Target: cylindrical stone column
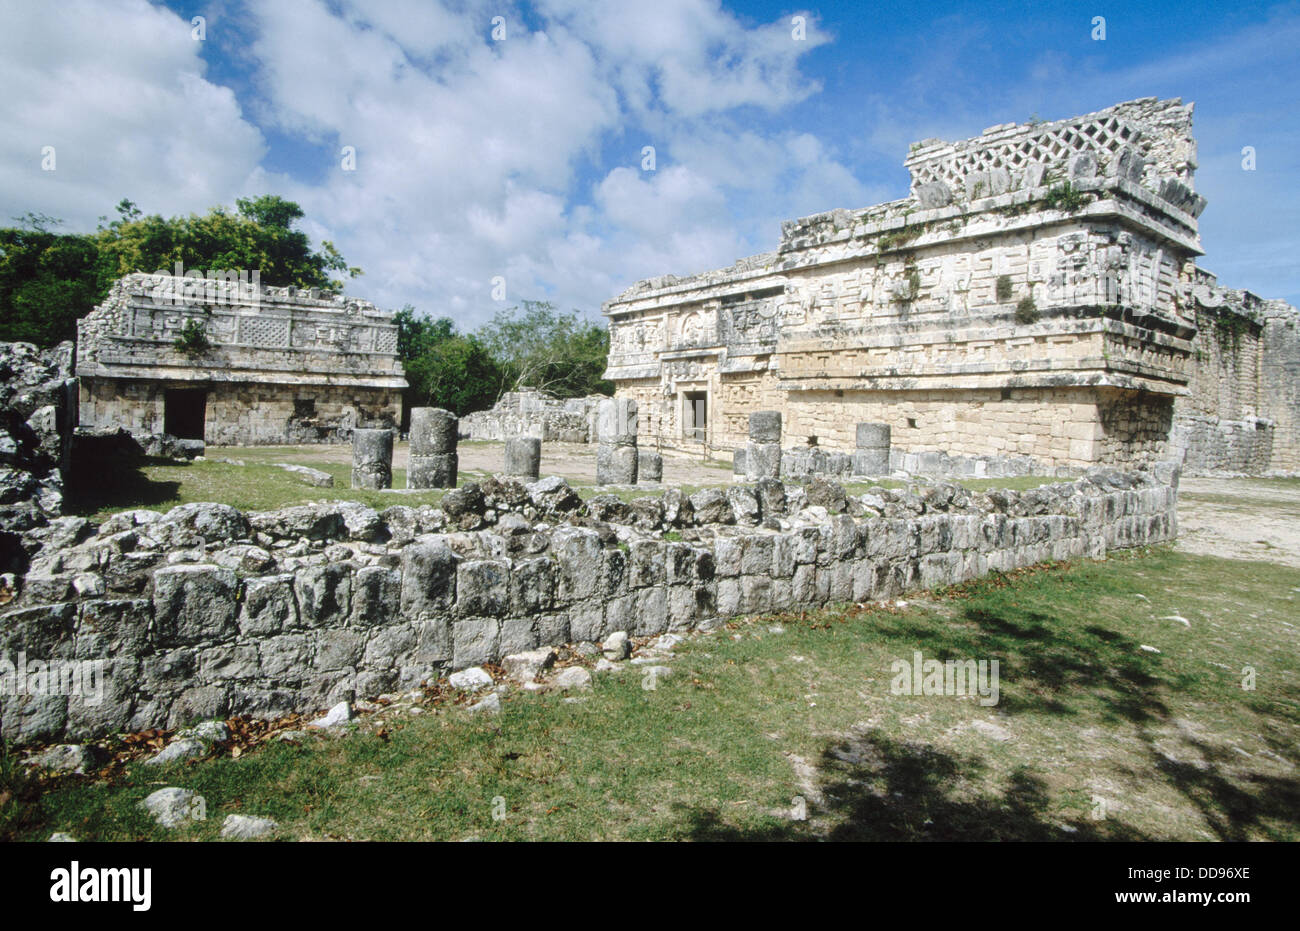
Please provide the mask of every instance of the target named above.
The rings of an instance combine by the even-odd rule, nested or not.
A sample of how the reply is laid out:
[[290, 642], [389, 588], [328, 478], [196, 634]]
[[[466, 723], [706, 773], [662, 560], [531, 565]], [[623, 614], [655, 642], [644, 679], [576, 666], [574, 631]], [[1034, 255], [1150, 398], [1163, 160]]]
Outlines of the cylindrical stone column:
[[745, 473], [747, 481], [755, 481], [780, 478], [782, 417], [779, 411], [759, 411], [751, 414], [749, 418], [749, 442], [746, 447], [745, 464]]
[[389, 489], [392, 485], [393, 431], [388, 429], [354, 429], [353, 434], [353, 460], [351, 483], [353, 488], [378, 489]]
[[655, 451], [638, 449], [638, 466], [637, 483], [658, 483], [662, 481], [663, 463], [662, 455]]
[[851, 474], [869, 476], [887, 475], [890, 471], [891, 426], [885, 423], [865, 422], [856, 424], [856, 450], [853, 457]]
[[410, 430], [410, 454], [407, 475], [408, 489], [454, 488], [457, 482], [458, 462], [457, 448], [458, 438], [458, 419], [452, 412], [438, 408], [412, 408]]
[[507, 440], [505, 444], [504, 471], [506, 476], [533, 481], [539, 479], [540, 469], [541, 440], [534, 437], [515, 437]]
[[638, 451], [636, 447], [639, 422], [636, 400], [624, 398], [606, 398], [599, 403], [597, 414], [597, 434], [598, 438], [596, 480], [598, 485], [611, 484], [635, 484], [638, 476]]

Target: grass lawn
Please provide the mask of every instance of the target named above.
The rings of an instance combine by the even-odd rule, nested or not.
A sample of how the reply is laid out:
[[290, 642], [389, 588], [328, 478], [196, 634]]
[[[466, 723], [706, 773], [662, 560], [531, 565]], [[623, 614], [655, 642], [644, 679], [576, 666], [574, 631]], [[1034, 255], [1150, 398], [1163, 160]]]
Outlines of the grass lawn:
[[[406, 492], [406, 470], [393, 469], [393, 490], [373, 491], [351, 488], [351, 469], [347, 461], [332, 461], [339, 447], [301, 446], [297, 447], [213, 447], [208, 451], [211, 458], [190, 462], [163, 459], [149, 460], [137, 470], [105, 474], [97, 484], [69, 489], [67, 512], [99, 521], [118, 511], [144, 507], [164, 511], [182, 504], [215, 500], [244, 510], [268, 510], [314, 501], [355, 500], [380, 510], [398, 504], [411, 505], [436, 504], [443, 491]], [[688, 495], [707, 487], [731, 486], [731, 465], [712, 461], [699, 461], [699, 482], [675, 485]], [[956, 482], [974, 491], [1002, 488], [1023, 490], [1060, 480], [1048, 477], [1022, 477], [1002, 479], [961, 479]], [[662, 494], [663, 487], [639, 489], [600, 487], [589, 481], [570, 480], [583, 499], [600, 494], [614, 494], [625, 500]], [[305, 465], [329, 473], [335, 479], [333, 488], [312, 487], [273, 463]], [[884, 479], [875, 481], [844, 483], [849, 494], [861, 494], [874, 485], [901, 489], [907, 482]], [[457, 484], [484, 479], [492, 473], [479, 469], [461, 468]], [[462, 441], [463, 447], [501, 445], [477, 441]]]
[[[280, 451], [280, 456], [237, 456], [245, 465], [215, 459], [187, 462], [164, 459], [150, 460], [136, 471], [113, 476], [97, 486], [74, 489], [69, 496], [68, 513], [100, 520], [117, 511], [140, 508], [166, 511], [181, 504], [218, 501], [246, 511], [268, 510], [315, 501], [345, 500], [358, 501], [379, 510], [396, 505], [436, 504], [445, 491], [405, 491], [406, 470], [393, 469], [394, 490], [375, 491], [351, 488], [351, 465], [318, 461], [302, 462], [334, 476], [333, 488], [313, 487], [302, 482], [294, 474], [274, 466], [269, 462], [296, 462], [293, 456]], [[459, 484], [485, 477], [485, 473], [461, 471]]]
[[[57, 829], [83, 840], [214, 839], [226, 814], [237, 812], [277, 819], [283, 838], [381, 840], [466, 839], [1300, 839], [1300, 655], [1297, 626], [1300, 570], [1181, 553], [1163, 547], [985, 579], [905, 606], [869, 606], [749, 619], [685, 641], [668, 662], [674, 673], [645, 690], [639, 667], [596, 676], [594, 690], [569, 703], [560, 695], [509, 694], [498, 717], [481, 718], [451, 704], [425, 706], [423, 714], [390, 718], [382, 732], [371, 721], [344, 738], [314, 738], [301, 745], [271, 743], [251, 752], [158, 769], [133, 764], [111, 781], [84, 779], [33, 787], [9, 772], [0, 790], [0, 839], [43, 840]], [[1001, 702], [994, 708], [956, 697], [891, 695], [891, 662], [917, 650], [928, 659], [998, 659]], [[139, 800], [163, 784], [195, 789], [207, 798], [208, 820], [170, 835], [154, 827], [136, 807]], [[1255, 669], [1255, 689], [1241, 688], [1246, 666]], [[807, 820], [791, 818], [800, 797], [806, 802]]]

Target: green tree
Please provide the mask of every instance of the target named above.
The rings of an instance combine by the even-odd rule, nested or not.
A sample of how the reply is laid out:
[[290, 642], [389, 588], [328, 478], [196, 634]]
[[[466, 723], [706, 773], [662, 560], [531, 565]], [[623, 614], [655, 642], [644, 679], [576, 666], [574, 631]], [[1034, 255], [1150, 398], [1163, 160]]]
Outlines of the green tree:
[[476, 336], [460, 334], [449, 317], [432, 318], [416, 316], [413, 306], [407, 305], [394, 317], [398, 330], [398, 352], [404, 366], [410, 387], [406, 397], [410, 406], [433, 406], [445, 408], [459, 415], [491, 407], [499, 396], [502, 374], [493, 356]]
[[46, 347], [75, 336], [76, 323], [102, 296], [95, 273], [98, 252], [93, 237], [53, 232], [47, 228], [59, 222], [48, 218], [30, 214], [20, 220], [21, 226], [0, 229], [0, 340], [29, 342]]
[[206, 214], [166, 219], [159, 215], [146, 215], [128, 198], [119, 203], [114, 221], [102, 216], [98, 229], [89, 235], [54, 232], [60, 221], [44, 215], [29, 213], [14, 227], [0, 228], [0, 339], [29, 341], [45, 347], [75, 337], [76, 321], [102, 300], [115, 280], [131, 272], [171, 272], [178, 260], [188, 269], [257, 270], [261, 284], [342, 289], [344, 281], [334, 275], [358, 276], [362, 270], [348, 265], [333, 243], [325, 241], [314, 251], [308, 237], [291, 226], [304, 215], [299, 205], [274, 195], [237, 200], [235, 214], [216, 206]]
[[481, 340], [491, 351], [502, 371], [502, 390], [532, 387], [550, 391], [562, 397], [572, 397], [590, 394], [613, 394], [613, 384], [603, 379], [609, 348], [608, 331], [604, 326], [580, 316], [576, 311], [561, 314], [550, 302], [524, 301], [522, 306], [499, 312], [480, 332]]

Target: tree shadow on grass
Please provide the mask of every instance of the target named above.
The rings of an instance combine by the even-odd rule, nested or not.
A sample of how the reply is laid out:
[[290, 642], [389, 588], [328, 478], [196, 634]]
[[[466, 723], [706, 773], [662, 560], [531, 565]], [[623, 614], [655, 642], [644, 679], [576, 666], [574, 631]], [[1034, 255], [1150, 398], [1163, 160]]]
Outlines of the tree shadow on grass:
[[1159, 659], [1141, 649], [1139, 641], [1097, 625], [1068, 627], [1053, 617], [1034, 611], [1017, 611], [1015, 617], [970, 605], [962, 613], [963, 626], [906, 621], [882, 624], [879, 632], [893, 642], [908, 642], [907, 652], [919, 649], [927, 660], [998, 660], [1001, 684], [998, 709], [1003, 714], [1042, 712], [1060, 716], [1076, 716], [1089, 704], [1105, 720], [1123, 720], [1139, 724], [1165, 719], [1170, 712], [1159, 692], [1168, 685], [1161, 679]]
[[146, 459], [138, 463], [127, 464], [109, 459], [99, 463], [89, 462], [80, 464], [69, 478], [65, 500], [65, 514], [88, 517], [109, 509], [152, 508], [178, 500], [181, 481], [158, 481], [149, 478], [143, 470], [147, 465], [163, 464], [174, 467], [186, 467], [189, 463], [168, 459]]
[[877, 733], [833, 743], [822, 754], [820, 801], [809, 801], [808, 820], [778, 823], [756, 830], [741, 830], [724, 823], [715, 809], [697, 809], [687, 813], [687, 836], [696, 841], [1012, 841], [1147, 840], [1141, 832], [1112, 820], [1092, 821], [1085, 812], [1068, 822], [1052, 817], [1049, 788], [1041, 779], [1019, 767], [1000, 790], [991, 792], [979, 785], [987, 768], [981, 758], [948, 752], [927, 744], [895, 740]]

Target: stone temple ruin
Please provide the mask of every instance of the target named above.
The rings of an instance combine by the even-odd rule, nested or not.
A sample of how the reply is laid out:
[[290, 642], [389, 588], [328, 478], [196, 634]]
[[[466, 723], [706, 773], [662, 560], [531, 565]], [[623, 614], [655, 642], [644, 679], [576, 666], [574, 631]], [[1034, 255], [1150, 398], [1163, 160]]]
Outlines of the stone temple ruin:
[[[369, 303], [314, 289], [241, 287], [239, 281], [194, 281], [197, 293], [188, 292], [189, 280], [135, 273], [116, 283], [103, 303], [78, 323], [76, 369], [80, 382], [80, 424], [86, 428], [123, 428], [136, 435], [164, 434], [224, 445], [346, 442], [356, 427], [395, 427], [400, 420], [402, 391], [408, 386], [397, 353], [397, 330], [389, 314]], [[190, 320], [202, 324], [207, 345], [202, 352], [186, 353], [176, 345]], [[188, 290], [183, 296], [167, 289], [185, 281]]]
[[1190, 103], [1145, 98], [1060, 122], [994, 125], [978, 137], [954, 143], [929, 138], [913, 145], [905, 164], [913, 177], [909, 197], [861, 210], [839, 210], [785, 223], [777, 251], [739, 260], [733, 267], [683, 278], [668, 275], [639, 282], [604, 306], [612, 341], [607, 373], [620, 395], [640, 402], [642, 438], [683, 449], [743, 450], [751, 413], [770, 410], [783, 414], [786, 462], [810, 461], [810, 451], [852, 456], [859, 422], [891, 428], [891, 468], [930, 474], [1001, 475], [1035, 472], [1070, 474], [1098, 465], [1128, 467], [1181, 458], [1189, 469], [1257, 472], [1300, 469], [1300, 315], [1290, 305], [1223, 288], [1195, 262], [1202, 253], [1197, 220], [1207, 201], [1192, 188], [1197, 159]]

